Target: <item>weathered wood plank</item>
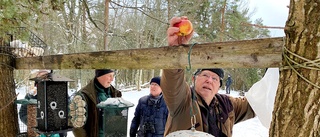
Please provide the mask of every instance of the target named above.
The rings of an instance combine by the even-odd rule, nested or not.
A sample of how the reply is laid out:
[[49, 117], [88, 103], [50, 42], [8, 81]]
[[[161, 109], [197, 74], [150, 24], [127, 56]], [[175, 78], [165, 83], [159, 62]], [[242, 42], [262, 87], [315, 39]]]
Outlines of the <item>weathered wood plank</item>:
[[[190, 45], [187, 46], [150, 48], [140, 49], [134, 49], [110, 51], [105, 51], [85, 53], [68, 54], [23, 58], [17, 58], [15, 68], [18, 69], [99, 69], [103, 68], [124, 69], [151, 69], [186, 68], [188, 65], [188, 53]], [[191, 64], [192, 68], [220, 67], [223, 68], [256, 68], [279, 67], [282, 61], [282, 49], [284, 41], [282, 37], [278, 37], [276, 38], [270, 38], [249, 40], [211, 43], [204, 43], [193, 46], [191, 54]]]

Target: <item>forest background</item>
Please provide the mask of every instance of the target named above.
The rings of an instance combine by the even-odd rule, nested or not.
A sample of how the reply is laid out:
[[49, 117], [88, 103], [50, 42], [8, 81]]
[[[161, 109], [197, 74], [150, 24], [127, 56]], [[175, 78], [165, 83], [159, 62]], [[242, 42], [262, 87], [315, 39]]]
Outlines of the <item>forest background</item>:
[[[177, 0], [173, 1], [169, 0], [116, 0], [108, 1], [109, 8], [104, 7], [107, 1], [103, 0], [91, 0], [93, 1], [82, 0], [68, 1], [64, 0], [50, 1], [46, 0], [36, 1], [12, 1], [1, 1], [2, 17], [0, 21], [1, 25], [0, 28], [1, 32], [13, 32], [17, 30], [17, 27], [25, 27], [24, 31], [30, 31], [36, 35], [46, 43], [44, 55], [69, 54], [74, 53], [91, 52], [107, 50], [119, 50], [149, 48], [167, 46], [166, 35], [166, 30], [169, 26], [168, 22], [174, 16], [187, 16], [194, 26], [195, 36], [190, 43], [207, 43], [229, 41], [234, 41], [270, 37], [270, 31], [265, 27], [256, 27], [259, 26], [264, 26], [262, 18], [252, 20], [251, 18], [255, 11], [250, 10], [248, 1], [244, 0], [213, 0], [209, 1]], [[141, 69], [134, 69], [116, 70], [116, 75], [115, 86], [121, 89], [133, 87], [138, 90], [153, 77], [161, 74], [160, 68], [151, 70]], [[263, 76], [266, 68], [225, 68], [225, 75], [231, 75], [233, 79], [233, 90], [247, 91], [249, 87]], [[78, 69], [72, 70], [53, 70], [53, 72], [75, 80], [77, 82], [70, 82], [69, 89], [78, 89], [90, 81], [94, 76], [94, 70]], [[33, 70], [14, 70], [14, 76], [17, 87], [30, 84]], [[29, 40], [21, 36], [21, 40], [26, 44]], [[193, 73], [196, 68], [192, 68], [188, 73]], [[191, 77], [187, 77], [190, 83]], [[106, 28], [104, 24], [108, 24]]]

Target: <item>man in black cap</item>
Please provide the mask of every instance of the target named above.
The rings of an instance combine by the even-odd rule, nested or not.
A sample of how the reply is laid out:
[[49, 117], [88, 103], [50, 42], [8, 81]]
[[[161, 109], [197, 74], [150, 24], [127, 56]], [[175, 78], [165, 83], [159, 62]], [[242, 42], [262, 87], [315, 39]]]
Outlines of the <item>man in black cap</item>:
[[[219, 94], [218, 91], [220, 89], [224, 75], [224, 71], [219, 68], [207, 68], [205, 69], [198, 69], [194, 74], [192, 78], [193, 82], [193, 86], [190, 88], [185, 79], [185, 73], [184, 69], [164, 69], [161, 78], [161, 86], [164, 98], [169, 111], [169, 115], [166, 123], [165, 136], [172, 132], [183, 130], [187, 130], [195, 128], [198, 131], [206, 132], [215, 136], [216, 137], [231, 137], [233, 125], [238, 122], [254, 117], [255, 115], [246, 98], [237, 98], [229, 96], [225, 94]], [[170, 20], [170, 26], [167, 30], [167, 38], [169, 46], [177, 46], [181, 44], [187, 44], [191, 38], [193, 33], [185, 36], [180, 36], [176, 35], [179, 31], [179, 27], [174, 27], [174, 24], [181, 22], [182, 18], [180, 17], [175, 17]]]
[[102, 111], [95, 106], [102, 101], [104, 101], [108, 99], [106, 98], [117, 97], [121, 97], [122, 95], [120, 91], [114, 88], [111, 84], [114, 78], [114, 71], [110, 69], [98, 69], [96, 70], [95, 71], [95, 77], [84, 87], [77, 92], [77, 94], [81, 94], [84, 98], [84, 99], [87, 104], [87, 119], [84, 125], [80, 127], [76, 127], [73, 129], [73, 133], [75, 137], [98, 137], [103, 134]]

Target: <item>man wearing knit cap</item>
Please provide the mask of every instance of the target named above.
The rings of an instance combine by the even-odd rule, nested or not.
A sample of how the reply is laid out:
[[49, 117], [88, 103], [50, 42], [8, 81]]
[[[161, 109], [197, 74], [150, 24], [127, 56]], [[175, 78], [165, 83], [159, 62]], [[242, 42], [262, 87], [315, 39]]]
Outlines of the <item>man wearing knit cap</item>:
[[[163, 96], [169, 111], [168, 119], [166, 125], [164, 137], [170, 133], [182, 130], [187, 130], [194, 129], [198, 131], [202, 131], [210, 134], [216, 137], [232, 137], [232, 130], [234, 124], [247, 119], [255, 117], [255, 114], [246, 98], [234, 97], [223, 94], [219, 94], [218, 92], [222, 84], [224, 73], [222, 69], [218, 68], [206, 68], [202, 69], [198, 69], [192, 78], [193, 84], [190, 89], [190, 87], [185, 79], [185, 69], [163, 69], [161, 79], [161, 87], [163, 91]], [[188, 18], [186, 17], [175, 17], [170, 20], [170, 26], [167, 30], [167, 38], [169, 46], [178, 46], [182, 44], [187, 44], [192, 37], [193, 33], [192, 32], [188, 35], [182, 36], [175, 35], [180, 31], [178, 27], [174, 27], [174, 24], [181, 22], [181, 20]]]
[[167, 107], [163, 98], [162, 94], [162, 90], [160, 86], [161, 82], [161, 78], [159, 77], [155, 77], [150, 80], [150, 94], [142, 97], [139, 99], [138, 104], [135, 110], [134, 117], [132, 120], [130, 128], [130, 137], [163, 137], [165, 128], [165, 124], [167, 119], [168, 113]]
[[95, 77], [84, 87], [77, 92], [77, 93], [82, 95], [84, 97], [87, 104], [87, 112], [88, 114], [86, 122], [82, 127], [73, 128], [73, 133], [75, 137], [98, 137], [103, 134], [103, 129], [102, 124], [103, 126], [102, 116], [103, 112], [95, 106], [102, 101], [104, 101], [108, 99], [106, 98], [117, 97], [121, 97], [122, 95], [120, 91], [114, 88], [111, 84], [114, 78], [114, 71], [110, 69], [98, 69], [96, 70], [95, 71]]
[[99, 83], [105, 88], [107, 88], [111, 86], [111, 82], [113, 81], [114, 77], [114, 71], [110, 69], [98, 69], [96, 70], [95, 71], [95, 77], [97, 80], [96, 82], [98, 86], [99, 84]]

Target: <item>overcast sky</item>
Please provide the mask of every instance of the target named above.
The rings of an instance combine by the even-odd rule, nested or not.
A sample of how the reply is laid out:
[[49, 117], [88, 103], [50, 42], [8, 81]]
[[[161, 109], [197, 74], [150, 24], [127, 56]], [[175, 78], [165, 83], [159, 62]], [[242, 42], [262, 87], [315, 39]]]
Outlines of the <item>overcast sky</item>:
[[[252, 17], [252, 19], [261, 18], [263, 19], [263, 24], [267, 26], [273, 26], [280, 27], [284, 27], [286, 22], [288, 18], [289, 8], [286, 6], [289, 6], [290, 0], [248, 0], [250, 7], [251, 10], [255, 10], [255, 12]], [[284, 31], [285, 30], [277, 29], [268, 29], [272, 32], [269, 34], [273, 37], [278, 37], [285, 36]]]

